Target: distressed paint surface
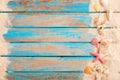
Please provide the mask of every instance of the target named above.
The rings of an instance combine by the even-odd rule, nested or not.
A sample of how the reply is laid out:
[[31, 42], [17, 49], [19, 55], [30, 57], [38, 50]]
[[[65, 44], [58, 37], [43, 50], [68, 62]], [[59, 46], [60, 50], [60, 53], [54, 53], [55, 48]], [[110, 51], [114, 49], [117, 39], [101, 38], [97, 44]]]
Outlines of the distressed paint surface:
[[[20, 29], [16, 28], [11, 28], [13, 29], [9, 29], [8, 33], [4, 35], [4, 39], [5, 37], [6, 41], [13, 42], [91, 42], [92, 38], [97, 36], [93, 34], [91, 34], [88, 32], [89, 30], [85, 28], [61, 28], [57, 29], [59, 28], [33, 28], [35, 29], [31, 28], [18, 28]], [[96, 29], [90, 29], [94, 31]]]
[[91, 56], [91, 55], [90, 53], [94, 51], [95, 47], [90, 44], [92, 43], [63, 43], [65, 42], [61, 43], [54, 43], [56, 42], [52, 43], [44, 43], [40, 42], [42, 43], [10, 43], [9, 46], [10, 46], [9, 49], [9, 56], [29, 56], [27, 57], [32, 56]]
[[7, 27], [16, 28], [26, 28], [24, 27], [28, 28], [32, 27], [30, 28], [41, 27], [90, 27], [91, 20], [90, 13], [81, 13], [77, 14], [73, 13], [75, 14], [71, 13], [15, 13], [17, 14], [13, 13], [9, 15], [9, 17], [11, 21], [12, 25]]
[[[94, 26], [90, 26], [91, 24], [91, 20], [90, 13], [81, 13], [84, 12], [89, 12], [89, 8], [90, 0], [12, 0], [7, 4], [12, 10], [10, 14], [9, 15], [9, 20], [10, 18], [12, 25], [10, 26], [5, 26], [9, 28], [8, 34], [7, 32], [4, 36], [4, 37], [7, 42], [9, 42], [9, 55], [3, 56], [4, 57], [2, 58], [7, 57], [10, 62], [10, 63], [7, 68], [7, 77], [5, 77], [9, 80], [82, 80], [84, 67], [85, 67], [87, 62], [92, 59], [95, 58], [89, 54], [91, 53], [89, 52], [93, 52], [95, 48], [91, 45], [90, 41], [91, 43], [92, 38], [97, 37], [96, 32], [93, 34], [89, 33], [89, 30], [94, 31], [96, 30], [90, 27], [96, 27]], [[21, 13], [16, 13], [14, 12], [24, 11]], [[32, 13], [25, 13], [27, 12], [34, 12]], [[4, 10], [8, 12], [10, 11], [6, 10]], [[40, 13], [35, 13], [35, 12], [39, 12]]]
[[13, 0], [8, 3], [9, 8], [13, 10], [14, 11], [18, 11], [33, 12], [33, 11], [44, 12], [46, 11], [53, 12], [57, 11], [62, 12], [89, 12], [89, 8], [90, 0]]
[[37, 72], [33, 73], [35, 72], [26, 72], [28, 73], [22, 72], [8, 72], [7, 79], [12, 80], [22, 80], [20, 79], [25, 80], [82, 80], [82, 78], [83, 74], [79, 72], [73, 72], [67, 71], [69, 72], [41, 72], [35, 73]]
[[94, 58], [95, 57], [11, 57], [9, 58], [8, 58], [11, 63], [10, 62], [9, 66], [7, 70], [10, 71], [83, 71], [85, 66], [86, 66], [87, 61]]

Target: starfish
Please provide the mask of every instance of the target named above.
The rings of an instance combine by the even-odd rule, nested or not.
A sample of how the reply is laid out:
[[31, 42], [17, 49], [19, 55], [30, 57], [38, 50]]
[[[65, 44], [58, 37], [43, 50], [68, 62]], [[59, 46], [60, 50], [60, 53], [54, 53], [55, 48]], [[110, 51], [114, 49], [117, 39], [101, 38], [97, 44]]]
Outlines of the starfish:
[[106, 62], [101, 58], [100, 51], [100, 47], [99, 47], [97, 52], [93, 52], [91, 53], [94, 57], [95, 55], [95, 59], [93, 59], [93, 62], [99, 61], [103, 64]]

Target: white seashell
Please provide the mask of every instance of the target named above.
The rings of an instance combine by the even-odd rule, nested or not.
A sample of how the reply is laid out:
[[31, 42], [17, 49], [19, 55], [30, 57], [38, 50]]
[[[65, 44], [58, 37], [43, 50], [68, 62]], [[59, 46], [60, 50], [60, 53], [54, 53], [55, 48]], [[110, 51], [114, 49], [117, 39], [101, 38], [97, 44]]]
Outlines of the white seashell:
[[108, 0], [100, 0], [103, 7], [107, 9], [108, 9], [109, 5]]

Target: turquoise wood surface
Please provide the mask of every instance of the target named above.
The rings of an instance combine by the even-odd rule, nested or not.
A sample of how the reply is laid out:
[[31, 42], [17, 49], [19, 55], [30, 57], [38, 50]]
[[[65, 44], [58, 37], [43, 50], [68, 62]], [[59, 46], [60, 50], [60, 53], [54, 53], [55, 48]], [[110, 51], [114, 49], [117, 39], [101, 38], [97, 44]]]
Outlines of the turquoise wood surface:
[[81, 72], [77, 71], [78, 72], [73, 71], [69, 71], [67, 72], [8, 72], [7, 77], [8, 80], [82, 80], [83, 76], [83, 74]]
[[8, 3], [9, 8], [10, 8], [14, 11], [20, 11], [31, 12], [35, 11], [40, 12], [46, 12], [44, 11], [53, 12], [89, 12], [89, 8], [90, 0], [13, 0]]
[[[57, 29], [59, 28], [33, 28], [35, 29], [31, 28], [12, 28], [7, 32], [8, 33], [4, 35], [4, 39], [5, 37], [6, 41], [13, 42], [91, 42], [92, 38], [96, 37], [96, 34], [95, 36], [96, 32], [95, 34], [91, 34], [88, 32], [89, 30], [85, 28], [61, 28]], [[91, 29], [92, 32], [92, 30], [95, 31], [95, 29]]]
[[[91, 42], [92, 38], [97, 37], [97, 33], [95, 29], [91, 28], [96, 26], [90, 26], [92, 21], [91, 20], [89, 8], [90, 0], [13, 0], [8, 3], [8, 7], [12, 9], [12, 11], [8, 11], [6, 10], [3, 12], [9, 13], [9, 18], [12, 24], [11, 26], [5, 26], [9, 28], [8, 32], [4, 35], [5, 40], [10, 43], [9, 44], [9, 54], [7, 55], [3, 55], [2, 58], [3, 58], [7, 57], [10, 62], [10, 63], [7, 67], [7, 71], [6, 71], [8, 80], [83, 80], [83, 75], [84, 67], [87, 65], [88, 61], [93, 59], [94, 58], [90, 53], [94, 51], [95, 47], [91, 45], [90, 41]], [[93, 34], [89, 33], [89, 29], [90, 30], [94, 32]], [[32, 12], [30, 13], [25, 13], [27, 12]], [[82, 12], [86, 12], [87, 13], [82, 13]], [[22, 12], [20, 13], [17, 12]]]
[[95, 57], [12, 57], [8, 58], [11, 63], [10, 62], [8, 69], [6, 70], [11, 71], [83, 71], [85, 66], [87, 65], [86, 63], [90, 60], [94, 58]]
[[[89, 54], [95, 50], [95, 47], [90, 44], [92, 43], [63, 43], [65, 42], [57, 43], [53, 42], [55, 43], [44, 43], [40, 42], [42, 43], [10, 43], [9, 46], [10, 46], [9, 48], [9, 52], [8, 56], [17, 56], [15, 57], [24, 56], [29, 56], [27, 57], [32, 56], [42, 56], [40, 57], [45, 56], [91, 56], [91, 54]], [[2, 53], [1, 54], [2, 56]]]
[[[17, 14], [13, 13], [9, 15], [9, 17], [11, 21], [12, 25], [7, 27], [16, 28], [28, 28], [43, 27], [90, 27], [91, 23], [91, 20], [90, 13], [78, 13], [80, 14], [76, 13], [72, 14], [74, 13], [15, 13]], [[91, 26], [94, 27], [96, 26]]]

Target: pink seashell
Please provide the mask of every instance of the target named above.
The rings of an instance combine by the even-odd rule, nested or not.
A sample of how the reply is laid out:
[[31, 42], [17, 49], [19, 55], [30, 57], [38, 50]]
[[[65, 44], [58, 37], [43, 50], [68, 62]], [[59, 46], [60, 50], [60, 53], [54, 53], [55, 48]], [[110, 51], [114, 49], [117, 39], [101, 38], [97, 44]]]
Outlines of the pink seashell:
[[99, 42], [97, 38], [93, 38], [91, 42], [91, 44], [97, 47], [98, 47]]

